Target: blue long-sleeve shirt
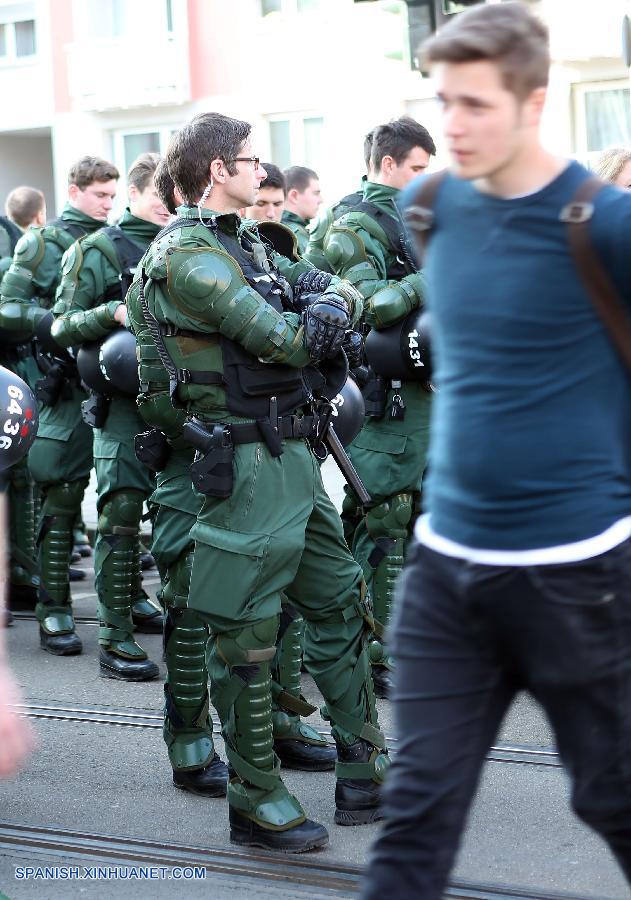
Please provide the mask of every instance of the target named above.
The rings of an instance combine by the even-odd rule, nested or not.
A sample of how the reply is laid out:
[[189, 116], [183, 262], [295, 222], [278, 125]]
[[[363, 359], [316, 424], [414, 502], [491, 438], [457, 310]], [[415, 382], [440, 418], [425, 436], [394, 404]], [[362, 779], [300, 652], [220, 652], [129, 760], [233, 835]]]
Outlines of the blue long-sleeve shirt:
[[[553, 182], [534, 194], [519, 199], [501, 199], [480, 193], [472, 183], [448, 175], [440, 188], [434, 207], [435, 217], [425, 267], [437, 390], [432, 416], [429, 473], [424, 494], [432, 531], [466, 547], [519, 551], [567, 544], [598, 535], [631, 512], [631, 380], [597, 315], [570, 256], [566, 226], [559, 221], [560, 210], [572, 199], [587, 170], [572, 162]], [[593, 244], [627, 305], [631, 300], [631, 195], [609, 185], [598, 194], [590, 227]], [[414, 185], [402, 196], [402, 206], [412, 199]]]

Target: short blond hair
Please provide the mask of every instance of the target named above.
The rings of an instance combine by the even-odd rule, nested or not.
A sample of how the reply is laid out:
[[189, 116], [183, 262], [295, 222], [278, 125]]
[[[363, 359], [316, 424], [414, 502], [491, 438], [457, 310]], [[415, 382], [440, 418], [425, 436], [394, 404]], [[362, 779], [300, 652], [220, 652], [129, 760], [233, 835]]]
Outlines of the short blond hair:
[[631, 149], [618, 147], [606, 149], [598, 158], [594, 164], [593, 170], [598, 177], [605, 181], [615, 183], [623, 168], [631, 159]]
[[458, 63], [488, 61], [498, 65], [505, 88], [523, 100], [536, 88], [547, 86], [549, 78], [550, 58], [548, 29], [542, 21], [519, 2], [509, 2], [501, 4], [481, 5], [459, 14], [424, 44], [422, 48], [422, 56], [426, 66], [439, 62]]
[[27, 186], [19, 186], [11, 191], [7, 198], [5, 206], [5, 210], [8, 217], [19, 226], [24, 229], [34, 222], [37, 216], [45, 207], [45, 198], [43, 193], [38, 189]]

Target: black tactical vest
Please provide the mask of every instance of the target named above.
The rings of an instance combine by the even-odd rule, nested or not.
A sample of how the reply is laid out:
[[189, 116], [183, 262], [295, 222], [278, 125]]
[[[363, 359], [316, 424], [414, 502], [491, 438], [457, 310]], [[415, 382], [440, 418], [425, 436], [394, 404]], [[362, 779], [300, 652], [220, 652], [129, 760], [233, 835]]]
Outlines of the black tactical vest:
[[102, 228], [101, 233], [105, 234], [112, 244], [116, 253], [120, 269], [120, 285], [108, 288], [102, 300], [120, 299], [124, 301], [128, 290], [134, 278], [136, 266], [145, 252], [139, 247], [127, 236], [119, 225], [113, 225]]
[[[261, 362], [236, 342], [221, 335], [220, 342], [222, 351], [227, 409], [234, 415], [251, 417], [257, 419], [269, 416], [271, 397], [277, 397], [278, 416], [292, 413], [299, 407], [306, 403], [312, 394], [324, 381], [316, 370], [308, 371], [285, 365]], [[246, 234], [240, 238], [217, 229], [214, 234], [226, 251], [239, 265], [247, 282], [267, 302], [279, 313], [284, 312], [284, 304], [291, 301], [290, 288], [265, 254], [263, 245], [250, 243]]]
[[46, 224], [49, 225], [55, 226], [67, 232], [76, 240], [86, 235], [87, 231], [80, 225], [76, 223], [71, 223], [65, 220], [61, 217], [57, 217]]

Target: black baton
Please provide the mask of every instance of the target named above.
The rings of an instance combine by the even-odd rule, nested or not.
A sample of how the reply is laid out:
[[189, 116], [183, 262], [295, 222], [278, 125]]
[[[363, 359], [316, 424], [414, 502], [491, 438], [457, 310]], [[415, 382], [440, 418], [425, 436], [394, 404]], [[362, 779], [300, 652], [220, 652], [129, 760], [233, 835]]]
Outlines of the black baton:
[[362, 505], [368, 505], [371, 501], [371, 497], [354, 467], [335, 431], [333, 426], [329, 424], [325, 434], [324, 439], [337, 465], [345, 479], [357, 495]]

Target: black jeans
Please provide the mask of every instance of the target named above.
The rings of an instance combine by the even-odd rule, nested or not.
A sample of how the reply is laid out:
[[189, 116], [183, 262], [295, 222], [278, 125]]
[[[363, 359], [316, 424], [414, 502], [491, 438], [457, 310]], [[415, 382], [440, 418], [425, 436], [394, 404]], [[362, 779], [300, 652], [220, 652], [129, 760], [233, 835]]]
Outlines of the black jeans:
[[393, 701], [399, 746], [385, 787], [385, 823], [373, 851], [362, 894], [363, 899], [438, 900], [444, 890], [488, 749], [516, 692], [527, 688], [544, 707], [555, 732], [559, 752], [573, 780], [572, 802], [575, 812], [606, 840], [631, 884], [631, 540], [604, 554], [578, 563], [521, 568], [485, 566], [447, 557], [415, 544], [400, 583], [391, 645], [397, 666]]

